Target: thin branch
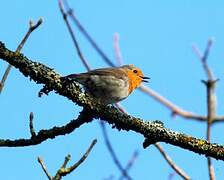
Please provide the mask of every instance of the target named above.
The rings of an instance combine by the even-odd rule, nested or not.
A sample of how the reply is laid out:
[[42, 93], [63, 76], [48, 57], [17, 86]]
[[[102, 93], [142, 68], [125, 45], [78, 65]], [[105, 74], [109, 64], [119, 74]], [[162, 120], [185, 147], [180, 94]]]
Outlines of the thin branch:
[[74, 170], [85, 161], [88, 156], [96, 143], [97, 143], [97, 139], [94, 139], [89, 147], [85, 153], [78, 161], [79, 162], [77, 162], [73, 165], [67, 168], [67, 172], [65, 173], [70, 172]]
[[118, 158], [113, 148], [112, 147], [111, 142], [110, 144], [109, 138], [107, 133], [105, 124], [102, 121], [100, 122], [101, 124], [103, 135], [105, 142], [106, 146], [107, 146], [110, 153], [114, 162], [118, 168], [121, 172], [124, 177], [130, 180], [131, 179], [132, 179], [127, 173], [127, 172], [123, 167], [118, 159]]
[[46, 175], [49, 180], [52, 180], [53, 177], [49, 174], [45, 165], [41, 157], [39, 157], [37, 158], [40, 165], [41, 165], [42, 169]]
[[67, 0], [64, 0], [66, 9], [70, 18], [71, 18], [78, 28], [87, 39], [94, 48], [99, 54], [107, 63], [108, 64], [113, 67], [114, 66], [115, 66], [114, 64], [106, 55], [99, 47], [97, 44], [85, 29], [76, 17], [74, 13], [74, 10], [69, 7], [68, 2]]
[[[141, 85], [139, 89], [143, 92], [150, 96], [172, 111], [172, 115], [178, 115], [184, 118], [188, 119], [192, 119], [203, 122], [207, 122], [207, 116], [205, 116], [199, 115], [189, 111], [187, 111], [176, 105], [157, 92], [151, 88], [144, 85]], [[224, 116], [215, 116], [212, 122], [214, 125], [214, 123], [223, 122], [224, 120]]]
[[128, 114], [128, 113], [124, 107], [119, 103], [116, 103], [115, 106], [122, 112], [126, 114]]
[[172, 115], [178, 115], [187, 119], [193, 119], [201, 121], [205, 121], [206, 119], [206, 117], [205, 116], [201, 116], [188, 111], [183, 110], [183, 109], [178, 106], [174, 104], [163, 96], [161, 95], [151, 88], [144, 86], [146, 85], [141, 85], [140, 88], [140, 90], [153, 98], [172, 111]]
[[76, 120], [73, 120], [71, 121], [67, 124], [63, 126], [59, 127], [54, 127], [50, 129], [46, 130], [40, 130], [37, 134], [37, 135], [30, 137], [32, 138], [26, 139], [18, 139], [14, 140], [6, 139], [0, 139], [0, 147], [19, 147], [36, 145], [41, 143], [47, 140], [48, 139], [52, 139], [56, 137], [56, 136], [68, 134], [72, 132], [77, 128], [78, 128], [85, 123], [89, 123], [93, 118], [90, 112], [87, 113], [85, 109], [80, 113], [80, 114]]
[[[211, 136], [211, 125], [213, 121], [216, 116], [216, 102], [215, 85], [217, 81], [214, 76], [211, 69], [209, 67], [207, 61], [208, 56], [210, 52], [213, 41], [212, 39], [209, 39], [205, 50], [203, 56], [198, 47], [194, 45], [193, 48], [193, 49], [198, 57], [201, 61], [203, 68], [208, 79], [207, 81], [202, 81], [205, 85], [206, 86], [207, 98], [207, 123], [206, 138], [208, 142], [210, 142]], [[209, 175], [210, 180], [214, 180], [215, 178], [215, 176], [214, 169], [212, 165], [212, 161], [210, 157], [208, 157], [207, 160]]]
[[[139, 153], [137, 152], [139, 151], [135, 150], [132, 156], [128, 162], [125, 168], [125, 171], [128, 172], [134, 164], [137, 158]], [[122, 180], [124, 177], [122, 174], [119, 179], [120, 180]]]
[[58, 180], [62, 179], [62, 177], [67, 175], [69, 174], [82, 164], [86, 159], [94, 146], [97, 142], [97, 141], [98, 140], [94, 139], [89, 147], [85, 153], [79, 160], [78, 162], [77, 162], [73, 165], [67, 168], [66, 169], [67, 164], [70, 160], [71, 159], [71, 155], [68, 154], [65, 158], [64, 162], [63, 163], [59, 169], [54, 177], [53, 177], [49, 174], [45, 165], [43, 161], [40, 157], [38, 157], [38, 161], [40, 164], [44, 172], [48, 178], [50, 180]]
[[[13, 52], [6, 48], [3, 43], [0, 42], [0, 58], [14, 66], [14, 67], [19, 69], [22, 74], [27, 77], [34, 81], [38, 84], [45, 84], [45, 87], [43, 93], [52, 91], [69, 99], [80, 106], [84, 107], [86, 111], [84, 116], [88, 116], [84, 118], [79, 117], [80, 122], [76, 123], [76, 120], [73, 124], [75, 123], [75, 128], [73, 126], [68, 129], [64, 129], [63, 133], [61, 131], [59, 132], [48, 135], [49, 136], [43, 135], [46, 139], [50, 137], [54, 138], [58, 134], [65, 134], [72, 131], [77, 127], [87, 122], [91, 121], [93, 117], [98, 118], [112, 125], [120, 130], [124, 130], [129, 131], [131, 130], [144, 136], [146, 139], [143, 145], [146, 149], [151, 143], [164, 142], [186, 149], [190, 150], [196, 153], [201, 154], [212, 157], [216, 159], [224, 160], [224, 148], [222, 145], [209, 143], [208, 141], [201, 139], [196, 138], [165, 128], [162, 124], [157, 121], [153, 121], [145, 120], [128, 115], [121, 112], [116, 108], [112, 106], [104, 106], [93, 100], [88, 94], [84, 94], [79, 84], [62, 77], [52, 69], [40, 63], [30, 60], [22, 54]], [[16, 141], [17, 146], [38, 144], [39, 140], [38, 138], [38, 142], [29, 139], [28, 142], [25, 140]], [[0, 146], [15, 146], [15, 141], [12, 140], [0, 140]], [[42, 138], [41, 142], [44, 140]]]
[[82, 164], [86, 159], [90, 153], [92, 149], [97, 142], [97, 141], [98, 140], [94, 139], [89, 147], [86, 151], [84, 155], [74, 164], [71, 166], [66, 168], [66, 166], [68, 162], [71, 158], [71, 156], [69, 155], [66, 156], [64, 162], [61, 167], [57, 172], [55, 176], [54, 175], [53, 180], [59, 180], [64, 176], [68, 175], [69, 174]]
[[193, 50], [198, 57], [199, 60], [201, 60], [201, 62], [205, 71], [207, 78], [211, 80], [214, 79], [214, 76], [212, 72], [207, 63], [207, 59], [210, 52], [211, 47], [213, 43], [213, 39], [211, 37], [208, 41], [206, 48], [204, 52], [204, 54], [202, 54], [198, 47], [195, 45], [192, 46]]
[[71, 159], [71, 155], [69, 153], [65, 158], [64, 163], [62, 165], [60, 169], [62, 169], [66, 168], [67, 164]]
[[36, 136], [35, 130], [33, 124], [33, 119], [34, 117], [33, 112], [30, 112], [29, 119], [29, 127], [31, 135], [31, 139], [32, 138]]
[[[123, 63], [122, 56], [121, 58], [121, 53], [119, 45], [119, 34], [117, 33], [114, 34], [114, 39], [113, 43], [114, 47], [115, 55], [117, 63], [117, 66], [121, 66]], [[123, 106], [119, 103], [115, 103], [115, 105], [119, 110], [120, 108], [121, 112], [128, 114], [128, 113]]]
[[119, 67], [120, 66], [123, 64], [123, 61], [120, 48], [119, 41], [120, 38], [118, 33], [114, 33], [113, 41], [114, 39], [113, 44], [114, 50], [115, 58]]
[[77, 53], [79, 56], [83, 64], [89, 72], [90, 69], [90, 67], [87, 62], [87, 61], [83, 55], [80, 49], [79, 45], [77, 41], [74, 33], [69, 22], [68, 23], [67, 15], [64, 11], [63, 4], [62, 5], [62, 0], [57, 1], [59, 2], [59, 5], [60, 11], [63, 17], [65, 23], [68, 29], [70, 34], [73, 41], [73, 43], [75, 46]]
[[[211, 124], [216, 113], [216, 102], [215, 89], [215, 85], [216, 81], [211, 80], [207, 80], [209, 81], [204, 82], [206, 86], [207, 92], [207, 110], [208, 116], [207, 123], [206, 138], [209, 143], [211, 139]], [[214, 169], [212, 165], [212, 161], [210, 157], [207, 158], [207, 159], [209, 174], [210, 180], [214, 180], [215, 178]]]
[[190, 177], [179, 167], [175, 164], [172, 160], [165, 152], [159, 143], [155, 143], [157, 144], [154, 144], [156, 148], [160, 151], [161, 154], [167, 162], [176, 173], [180, 175], [183, 179], [188, 180], [190, 180]]
[[[16, 50], [16, 52], [20, 52], [28, 38], [33, 31], [41, 25], [43, 20], [42, 19], [41, 17], [36, 24], [32, 23], [34, 22], [30, 20], [29, 24], [29, 28], [27, 32], [18, 46]], [[3, 89], [7, 78], [9, 74], [12, 67], [9, 63], [9, 65], [7, 67], [3, 76], [0, 83], [0, 95]]]
[[169, 180], [171, 180], [175, 177], [176, 173], [174, 172], [173, 172], [169, 174], [168, 179]]

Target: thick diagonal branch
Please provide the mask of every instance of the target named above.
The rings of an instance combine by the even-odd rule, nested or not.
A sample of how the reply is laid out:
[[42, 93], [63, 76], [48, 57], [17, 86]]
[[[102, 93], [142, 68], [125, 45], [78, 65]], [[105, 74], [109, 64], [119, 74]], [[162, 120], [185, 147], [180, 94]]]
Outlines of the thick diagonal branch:
[[[103, 106], [99, 104], [92, 99], [86, 94], [82, 92], [80, 87], [77, 83], [73, 83], [66, 79], [61, 77], [60, 75], [50, 68], [40, 63], [32, 61], [27, 58], [21, 54], [17, 52], [17, 53], [11, 51], [6, 48], [3, 43], [0, 43], [0, 58], [6, 61], [14, 66], [20, 70], [24, 76], [29, 77], [37, 83], [41, 83], [45, 85], [45, 89], [53, 90], [57, 93], [61, 95], [66, 97], [79, 105], [83, 107], [96, 118], [99, 118], [111, 124], [118, 129], [127, 131], [131, 130], [141, 134], [147, 139], [144, 144], [145, 148], [152, 143], [161, 142], [165, 142], [191, 151], [218, 159], [224, 160], [224, 147], [220, 145], [210, 143], [205, 140], [199, 139], [167, 129], [160, 123], [156, 122], [147, 122], [142, 120], [120, 112], [117, 108], [109, 106]], [[6, 142], [5, 146], [8, 144]]]

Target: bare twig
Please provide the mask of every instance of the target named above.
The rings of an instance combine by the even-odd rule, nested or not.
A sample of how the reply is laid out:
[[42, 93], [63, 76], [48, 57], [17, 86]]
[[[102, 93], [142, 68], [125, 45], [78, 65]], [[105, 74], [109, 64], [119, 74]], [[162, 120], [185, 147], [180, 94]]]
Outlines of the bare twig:
[[[140, 90], [153, 98], [157, 101], [164, 105], [165, 106], [172, 111], [172, 115], [178, 115], [186, 119], [192, 119], [203, 122], [207, 122], [207, 116], [205, 116], [199, 115], [189, 111], [187, 111], [176, 105], [172, 102], [167, 99], [151, 88], [149, 87], [144, 86], [146, 85], [141, 85], [140, 88]], [[215, 116], [212, 122], [212, 123], [223, 122], [224, 120], [224, 116]]]
[[85, 153], [75, 164], [71, 166], [66, 168], [66, 166], [68, 162], [71, 158], [71, 156], [69, 155], [66, 156], [64, 161], [61, 167], [57, 172], [55, 176], [54, 175], [53, 180], [59, 180], [64, 176], [68, 175], [69, 174], [82, 164], [86, 159], [94, 146], [97, 142], [97, 141], [98, 140], [94, 139], [89, 147]]
[[119, 103], [116, 103], [115, 106], [122, 112], [126, 114], [128, 114], [128, 113], [124, 107]]
[[114, 64], [106, 55], [99, 47], [97, 44], [85, 29], [76, 17], [74, 13], [73, 9], [70, 8], [68, 4], [67, 0], [64, 0], [65, 4], [65, 6], [69, 15], [69, 16], [73, 21], [79, 29], [87, 39], [94, 48], [105, 61], [111, 66], [115, 66]]
[[157, 101], [159, 102], [172, 111], [172, 115], [178, 115], [183, 117], [187, 119], [193, 119], [201, 121], [205, 121], [206, 117], [205, 116], [201, 116], [188, 111], [183, 110], [182, 108], [176, 105], [167, 99], [163, 96], [161, 95], [151, 88], [144, 86], [146, 85], [141, 85], [140, 88], [140, 90], [153, 98]]
[[[207, 59], [210, 52], [211, 47], [213, 42], [212, 39], [209, 39], [207, 45], [207, 46], [203, 55], [202, 54], [199, 49], [194, 44], [193, 49], [201, 61], [203, 66], [203, 68], [208, 79], [207, 81], [201, 81], [205, 84], [207, 92], [207, 124], [206, 137], [208, 142], [210, 142], [211, 136], [211, 125], [213, 121], [216, 116], [216, 102], [215, 85], [217, 81], [214, 76], [211, 69], [209, 67], [207, 63]], [[209, 175], [210, 180], [214, 180], [215, 179], [215, 175], [213, 166], [212, 165], [212, 161], [210, 157], [207, 158], [207, 159]]]
[[[137, 158], [139, 153], [137, 150], [135, 150], [132, 156], [128, 162], [125, 168], [125, 171], [128, 172], [130, 170]], [[120, 180], [122, 180], [124, 177], [122, 174], [119, 179]]]
[[68, 171], [70, 171], [70, 172], [74, 170], [82, 163], [83, 163], [88, 156], [94, 146], [97, 142], [97, 139], [94, 139], [89, 147], [85, 153], [79, 160], [78, 162], [77, 162], [73, 165], [68, 168], [67, 167]]
[[[123, 63], [122, 57], [121, 56], [121, 52], [119, 44], [119, 35], [120, 34], [116, 33], [114, 35], [114, 40], [113, 42], [115, 54], [115, 58], [117, 62], [117, 64], [116, 62], [117, 66], [121, 66]], [[115, 103], [115, 106], [119, 108], [121, 111], [122, 112], [128, 114], [128, 113], [123, 106], [119, 103]]]
[[175, 177], [176, 173], [174, 172], [173, 172], [169, 174], [168, 179], [169, 180], [171, 180]]
[[52, 180], [53, 177], [49, 174], [45, 165], [41, 157], [36, 158], [38, 159], [38, 161], [40, 164], [42, 168], [42, 169], [48, 178], [50, 180]]
[[207, 46], [204, 52], [204, 54], [202, 54], [198, 47], [196, 45], [192, 45], [194, 46], [192, 47], [195, 53], [201, 61], [206, 74], [207, 78], [211, 80], [212, 79], [214, 79], [214, 76], [212, 72], [207, 63], [207, 60], [211, 47], [213, 43], [213, 39], [211, 37], [208, 41]]
[[59, 2], [59, 7], [65, 23], [68, 29], [72, 39], [75, 46], [75, 48], [83, 64], [89, 72], [90, 68], [90, 67], [87, 62], [87, 61], [83, 55], [80, 49], [79, 45], [77, 41], [74, 33], [69, 22], [67, 18], [67, 14], [64, 11], [62, 0], [57, 1]]
[[34, 117], [33, 112], [30, 112], [29, 119], [29, 129], [30, 127], [31, 138], [36, 136], [35, 130], [33, 124], [33, 119]]
[[186, 180], [190, 180], [190, 177], [181, 169], [179, 169], [181, 168], [177, 166], [172, 160], [165, 152], [159, 143], [156, 143], [155, 146], [160, 152], [164, 158], [174, 171], [182, 177], [182, 178]]
[[57, 127], [56, 126], [50, 129], [45, 130], [43, 129], [38, 132], [37, 135], [27, 139], [22, 139], [24, 138], [18, 139], [11, 139], [13, 140], [8, 139], [4, 140], [5, 139], [0, 139], [0, 147], [19, 147], [35, 145], [39, 144], [47, 140], [48, 139], [52, 139], [56, 137], [56, 136], [63, 135], [73, 132], [75, 129], [80, 127], [80, 126], [93, 120], [91, 113], [87, 113], [85, 109], [83, 109], [83, 110], [80, 114], [76, 120], [71, 120], [70, 122], [63, 126]]
[[119, 40], [119, 34], [118, 33], [114, 33], [114, 35], [113, 39], [114, 39], [113, 43], [115, 55], [115, 59], [117, 60], [118, 67], [119, 66], [123, 64], [123, 61], [120, 49]]
[[60, 180], [62, 177], [67, 175], [68, 174], [69, 174], [82, 164], [86, 159], [94, 146], [97, 142], [97, 141], [98, 140], [94, 139], [89, 147], [85, 153], [79, 160], [78, 162], [77, 162], [73, 165], [67, 168], [66, 169], [67, 164], [71, 158], [71, 155], [69, 154], [66, 156], [64, 161], [62, 165], [59, 169], [54, 177], [53, 177], [49, 174], [45, 165], [43, 161], [40, 157], [38, 157], [38, 161], [40, 164], [44, 172], [48, 178], [50, 180]]
[[[28, 38], [33, 31], [41, 25], [43, 20], [42, 19], [41, 17], [36, 24], [32, 23], [34, 22], [30, 20], [29, 24], [29, 28], [27, 32], [18, 46], [16, 50], [16, 52], [20, 52]], [[9, 74], [12, 67], [10, 64], [9, 64], [6, 69], [4, 74], [0, 83], [0, 95], [4, 87], [4, 85]]]
[[123, 167], [117, 157], [116, 153], [115, 153], [113, 148], [112, 147], [111, 142], [110, 144], [109, 138], [107, 133], [105, 124], [102, 122], [101, 121], [103, 135], [105, 142], [105, 143], [108, 148], [114, 162], [118, 168], [121, 172], [124, 177], [130, 180], [131, 179], [132, 179], [127, 173], [127, 172]]
[[67, 164], [71, 159], [71, 155], [69, 153], [65, 158], [64, 163], [62, 165], [60, 169], [62, 169], [66, 168]]

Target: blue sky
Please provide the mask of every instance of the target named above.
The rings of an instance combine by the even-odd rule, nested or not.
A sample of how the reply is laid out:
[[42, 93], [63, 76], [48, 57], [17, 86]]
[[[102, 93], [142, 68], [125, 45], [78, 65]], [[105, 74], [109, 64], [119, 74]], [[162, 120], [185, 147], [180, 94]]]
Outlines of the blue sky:
[[[196, 44], [202, 51], [206, 47], [207, 40], [211, 37], [215, 39], [209, 58], [209, 64], [219, 81], [217, 87], [218, 105], [217, 113], [221, 115], [224, 113], [223, 79], [224, 73], [223, 52], [224, 42], [223, 34], [224, 30], [224, 13], [223, 8], [224, 2], [220, 1], [199, 0], [195, 1], [191, 0], [179, 1], [175, 0], [167, 1], [160, 0], [120, 1], [116, 0], [110, 1], [97, 0], [93, 1], [81, 0], [69, 0], [70, 4], [74, 9], [77, 16], [84, 26], [110, 58], [114, 60], [113, 39], [113, 33], [118, 32], [120, 36], [120, 46], [125, 64], [134, 64], [142, 69], [145, 75], [151, 77], [151, 82], [147, 85], [185, 109], [201, 114], [206, 113], [206, 101], [205, 86], [199, 81], [206, 78], [200, 62], [192, 50], [192, 45]], [[36, 1], [16, 0], [1, 1], [0, 12], [0, 19], [1, 25], [0, 40], [4, 42], [9, 49], [15, 49], [27, 30], [30, 18], [36, 21], [40, 16], [45, 21], [30, 37], [22, 51], [27, 57], [43, 63], [53, 68], [62, 75], [85, 71], [75, 51], [70, 37], [60, 14], [57, 1], [43, 0]], [[72, 162], [77, 161], [87, 148], [93, 139], [97, 138], [98, 142], [86, 161], [75, 171], [64, 179], [103, 179], [113, 175], [118, 178], [120, 173], [114, 164], [105, 146], [100, 127], [97, 120], [89, 124], [85, 125], [69, 135], [58, 137], [53, 140], [49, 140], [37, 146], [18, 148], [0, 148], [1, 170], [0, 178], [9, 180], [14, 179], [44, 179], [45, 175], [36, 160], [37, 156], [42, 156], [52, 176], [69, 152], [72, 156]], [[1, 117], [1, 125], [0, 138], [12, 138], [29, 137], [28, 120], [29, 112], [34, 112], [34, 123], [36, 130], [49, 128], [53, 126], [66, 124], [70, 120], [76, 117], [81, 108], [64, 98], [53, 93], [38, 99], [37, 94], [42, 86], [31, 82], [20, 74], [17, 70], [13, 69], [7, 81], [6, 87], [0, 97]], [[116, 152], [124, 166], [127, 162], [135, 149], [139, 151], [139, 156], [130, 173], [133, 179], [167, 179], [172, 170], [153, 146], [145, 150], [142, 147], [143, 137], [132, 132], [120, 132], [107, 126], [108, 132]], [[205, 138], [206, 124], [184, 119], [177, 117], [173, 119], [170, 115], [170, 111], [151, 98], [143, 94], [139, 91], [135, 91], [132, 95], [121, 103], [131, 115], [147, 120], [158, 120], [163, 121], [166, 127], [176, 131], [185, 133], [200, 138]], [[207, 164], [206, 157], [169, 145], [161, 143], [166, 151], [180, 167], [184, 169], [192, 179], [208, 179]], [[84, 54], [93, 68], [103, 67], [107, 66], [82, 35], [75, 27], [79, 42]], [[224, 125], [220, 123], [212, 126], [212, 142], [223, 144], [224, 140], [223, 133]], [[217, 179], [224, 179], [222, 168], [224, 162], [213, 160]], [[8, 65], [4, 62], [0, 61], [0, 77]], [[176, 174], [173, 179], [181, 179]]]

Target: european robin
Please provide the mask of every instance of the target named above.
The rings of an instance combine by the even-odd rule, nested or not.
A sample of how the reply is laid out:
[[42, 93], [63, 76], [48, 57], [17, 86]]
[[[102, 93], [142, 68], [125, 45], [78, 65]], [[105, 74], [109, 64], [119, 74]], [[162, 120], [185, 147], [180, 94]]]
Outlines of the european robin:
[[136, 89], [141, 83], [142, 82], [148, 82], [147, 79], [151, 79], [149, 77], [145, 77], [140, 69], [132, 65], [124, 65], [119, 67], [103, 68], [92, 70], [85, 73], [76, 74], [72, 74], [67, 76], [66, 77], [79, 83], [83, 85], [84, 89], [91, 95], [102, 103], [108, 105], [106, 104], [111, 104], [116, 103], [128, 97], [134, 89]]

